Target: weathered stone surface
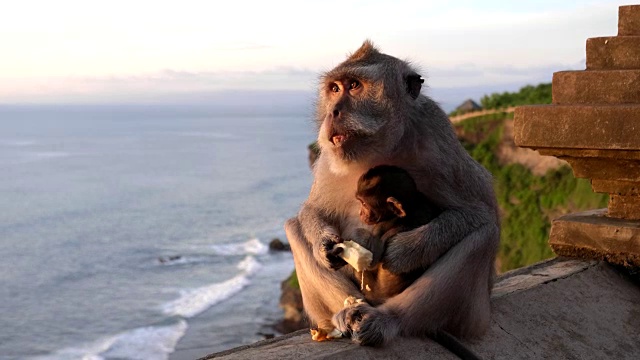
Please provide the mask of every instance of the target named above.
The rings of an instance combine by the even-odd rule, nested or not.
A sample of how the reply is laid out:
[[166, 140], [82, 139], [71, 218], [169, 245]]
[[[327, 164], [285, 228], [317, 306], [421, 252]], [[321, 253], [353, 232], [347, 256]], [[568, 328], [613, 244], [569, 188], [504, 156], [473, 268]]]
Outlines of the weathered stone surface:
[[640, 70], [598, 70], [590, 71], [567, 71], [557, 72], [553, 74], [552, 91], [553, 103], [558, 105], [571, 104], [613, 104], [640, 103]]
[[587, 257], [606, 260], [610, 262], [625, 265], [640, 266], [640, 222], [636, 221], [606, 217], [607, 209], [600, 209], [562, 216], [552, 222], [549, 242], [554, 251], [559, 255], [574, 257]]
[[587, 70], [612, 70], [635, 69], [640, 69], [640, 36], [621, 36], [617, 37], [600, 37], [588, 39], [586, 45], [586, 66]]
[[492, 301], [492, 326], [482, 341], [467, 344], [483, 359], [637, 359], [640, 355], [640, 288], [606, 264], [600, 263], [580, 272], [574, 273], [565, 278], [555, 279], [526, 291], [518, 292]]
[[629, 195], [640, 196], [640, 183], [636, 182], [623, 181], [613, 180], [609, 180], [593, 179], [591, 184], [594, 192], [614, 194], [621, 195]]
[[429, 359], [433, 358], [440, 359], [459, 359], [457, 357], [438, 344], [428, 339], [399, 339], [391, 346], [380, 348], [363, 347], [352, 343], [349, 339], [343, 339], [331, 341], [317, 342], [312, 341], [308, 330], [302, 330], [286, 336], [260, 342], [247, 346], [241, 347], [220, 353], [212, 354], [201, 359], [223, 359], [227, 360], [240, 359], [280, 360], [285, 359]]
[[610, 200], [608, 204], [608, 216], [612, 217], [628, 219], [640, 220], [640, 196], [626, 195], [611, 195]]
[[640, 161], [636, 160], [615, 159], [603, 158], [585, 158], [561, 157], [570, 164], [576, 177], [583, 178], [597, 179], [618, 180], [636, 182], [640, 181]]
[[640, 103], [631, 105], [547, 105], [525, 106], [518, 107], [515, 112], [514, 129], [515, 144], [523, 147], [544, 148], [605, 149], [628, 150], [640, 150]]
[[629, 5], [625, 6], [619, 6], [618, 25], [618, 36], [631, 35], [640, 35], [640, 5]]
[[[562, 259], [556, 259], [506, 273], [498, 279], [492, 300], [492, 321], [489, 331], [482, 339], [466, 343], [481, 359], [601, 359], [605, 358], [626, 359], [637, 359], [640, 354], [640, 287], [622, 274], [605, 263]], [[317, 359], [456, 359], [453, 355], [437, 344], [427, 339], [400, 339], [381, 349], [361, 347], [344, 340], [319, 343], [312, 342], [307, 330], [208, 356], [202, 359], [296, 359], [300, 358]]]
[[501, 275], [499, 280], [495, 285], [492, 292], [492, 298], [497, 298], [510, 295], [516, 292], [527, 290], [551, 281], [567, 277], [573, 274], [583, 271], [597, 263], [597, 261], [587, 261], [580, 259], [557, 259], [547, 260], [523, 268], [512, 270]]

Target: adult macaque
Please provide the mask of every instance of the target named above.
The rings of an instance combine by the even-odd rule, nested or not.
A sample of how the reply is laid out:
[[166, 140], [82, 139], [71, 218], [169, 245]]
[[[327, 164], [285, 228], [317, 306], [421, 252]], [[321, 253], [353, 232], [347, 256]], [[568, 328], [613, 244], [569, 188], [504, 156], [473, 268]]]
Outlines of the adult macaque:
[[[314, 180], [309, 196], [296, 217], [287, 221], [285, 228], [293, 252], [306, 312], [313, 323], [328, 333], [335, 329], [351, 334], [354, 341], [364, 345], [380, 345], [399, 335], [410, 336], [430, 335], [442, 329], [460, 337], [480, 336], [486, 329], [490, 318], [490, 295], [494, 274], [494, 262], [499, 242], [499, 220], [491, 175], [468, 155], [457, 139], [447, 116], [434, 101], [420, 93], [422, 80], [417, 71], [406, 62], [380, 52], [368, 40], [344, 62], [322, 76], [317, 107], [318, 143], [322, 151], [314, 166]], [[375, 307], [364, 302], [343, 307], [344, 300], [351, 296], [357, 299], [364, 297], [351, 270], [344, 267], [346, 262], [332, 252], [337, 243], [357, 237], [360, 204], [354, 197], [358, 178], [369, 169], [382, 164], [394, 165], [407, 170], [416, 183], [418, 190], [443, 211], [428, 224], [396, 235], [388, 240], [382, 263], [390, 272], [399, 274], [420, 268], [428, 269], [403, 291]]]

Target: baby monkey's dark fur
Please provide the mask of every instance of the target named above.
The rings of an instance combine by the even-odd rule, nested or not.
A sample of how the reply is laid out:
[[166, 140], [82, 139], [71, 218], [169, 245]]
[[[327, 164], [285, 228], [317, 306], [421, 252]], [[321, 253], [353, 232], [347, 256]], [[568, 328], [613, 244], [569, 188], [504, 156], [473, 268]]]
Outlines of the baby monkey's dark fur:
[[368, 287], [362, 291], [368, 303], [377, 305], [402, 291], [417, 279], [426, 269], [421, 267], [402, 274], [393, 273], [385, 268], [380, 261], [384, 252], [386, 241], [397, 233], [407, 231], [426, 224], [435, 218], [440, 212], [439, 208], [417, 189], [417, 185], [409, 173], [399, 167], [387, 165], [380, 165], [369, 170], [359, 178], [357, 187], [356, 198], [361, 202], [360, 217], [362, 222], [368, 225], [373, 225], [372, 235], [365, 246], [373, 253], [373, 262], [368, 271], [356, 276]]

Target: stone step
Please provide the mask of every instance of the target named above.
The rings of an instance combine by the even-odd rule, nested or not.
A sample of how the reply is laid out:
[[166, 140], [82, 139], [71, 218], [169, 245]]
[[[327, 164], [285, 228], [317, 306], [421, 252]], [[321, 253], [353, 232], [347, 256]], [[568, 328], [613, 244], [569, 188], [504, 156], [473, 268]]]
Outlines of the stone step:
[[568, 71], [556, 72], [553, 76], [552, 95], [554, 104], [564, 105], [565, 104], [613, 104], [640, 103], [640, 70], [597, 70], [595, 71]]
[[588, 39], [586, 43], [586, 66], [587, 70], [611, 70], [640, 69], [640, 36], [618, 36], [616, 37], [600, 37]]
[[618, 25], [618, 36], [633, 35], [640, 35], [640, 5], [629, 5], [625, 6], [619, 6]]
[[552, 221], [550, 236], [550, 244], [556, 254], [563, 256], [603, 259], [616, 264], [636, 266], [640, 266], [640, 222], [607, 217], [607, 210], [602, 209], [566, 215]]
[[516, 145], [523, 147], [540, 148], [606, 149], [617, 150], [640, 150], [640, 104], [632, 105], [538, 105], [517, 107], [515, 111], [514, 130], [514, 138]]
[[[590, 158], [560, 157], [569, 163], [573, 171], [575, 177], [596, 180], [605, 180], [609, 181], [616, 180], [635, 183], [640, 185], [640, 161], [636, 160], [624, 159], [622, 153], [619, 158], [614, 159], [608, 158]], [[552, 155], [553, 149], [547, 149]]]
[[618, 180], [607, 180], [593, 179], [591, 183], [594, 192], [606, 193], [618, 195], [636, 196], [640, 197], [640, 182], [634, 182]]

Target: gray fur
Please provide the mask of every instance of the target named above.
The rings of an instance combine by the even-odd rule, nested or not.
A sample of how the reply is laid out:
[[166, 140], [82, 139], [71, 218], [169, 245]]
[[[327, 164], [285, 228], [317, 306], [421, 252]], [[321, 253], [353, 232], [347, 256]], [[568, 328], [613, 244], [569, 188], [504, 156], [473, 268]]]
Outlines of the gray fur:
[[[421, 94], [415, 100], [407, 91], [405, 77], [419, 73], [408, 63], [381, 53], [368, 40], [351, 57], [323, 76], [317, 107], [318, 142], [322, 152], [314, 167], [314, 181], [308, 199], [303, 205], [297, 217], [289, 220], [285, 227], [292, 250], [303, 297], [304, 306], [311, 320], [320, 328], [330, 329], [334, 326], [341, 330], [353, 332], [354, 341], [366, 345], [382, 345], [398, 335], [411, 336], [432, 334], [443, 329], [459, 337], [479, 337], [488, 327], [490, 308], [489, 298], [494, 276], [494, 263], [499, 241], [499, 220], [491, 175], [468, 155], [457, 139], [447, 116], [434, 101]], [[415, 180], [419, 190], [445, 211], [430, 223], [416, 229], [398, 234], [389, 240], [382, 264], [394, 274], [417, 268], [428, 268], [425, 273], [405, 290], [377, 307], [361, 304], [343, 309], [343, 300], [349, 296], [363, 298], [352, 271], [340, 267], [331, 251], [332, 244], [357, 237], [359, 222], [359, 205], [354, 196], [358, 178], [370, 168], [382, 164], [394, 165], [406, 169]], [[331, 93], [328, 88], [333, 81], [356, 79], [362, 82], [363, 90], [357, 97]], [[350, 136], [343, 147], [335, 147], [328, 136], [336, 129]], [[338, 117], [331, 114], [338, 104], [341, 111]]]

